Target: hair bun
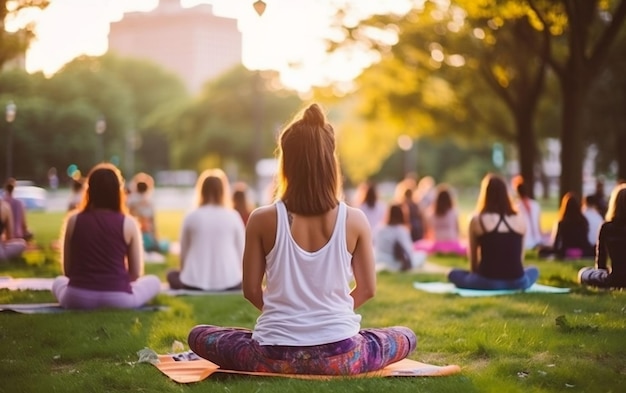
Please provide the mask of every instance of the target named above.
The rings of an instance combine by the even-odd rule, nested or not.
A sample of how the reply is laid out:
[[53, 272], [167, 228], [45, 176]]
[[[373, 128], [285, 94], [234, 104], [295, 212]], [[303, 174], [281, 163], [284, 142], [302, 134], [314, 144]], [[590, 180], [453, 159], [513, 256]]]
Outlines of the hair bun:
[[326, 122], [325, 117], [319, 105], [314, 103], [309, 106], [305, 111], [303, 117], [304, 122], [313, 125], [323, 127]]

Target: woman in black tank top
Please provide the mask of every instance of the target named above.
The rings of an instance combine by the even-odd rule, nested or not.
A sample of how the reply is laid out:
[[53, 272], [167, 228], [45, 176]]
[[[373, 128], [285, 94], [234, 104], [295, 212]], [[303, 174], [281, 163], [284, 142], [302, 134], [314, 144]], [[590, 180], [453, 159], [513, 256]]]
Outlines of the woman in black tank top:
[[[601, 225], [597, 246], [596, 259], [594, 268], [588, 267], [582, 268], [578, 275], [580, 283], [593, 286], [609, 288], [613, 287], [618, 288], [626, 288], [626, 244], [624, 240], [626, 237], [626, 184], [619, 184], [613, 191], [610, 198], [605, 223]], [[607, 261], [610, 260], [610, 267]]]
[[470, 245], [470, 270], [460, 269], [453, 269], [448, 276], [448, 280], [460, 288], [492, 290], [509, 289], [527, 289], [535, 283], [539, 274], [536, 267], [523, 268], [523, 245], [525, 230], [523, 218], [519, 216], [514, 208], [504, 180], [493, 174], [489, 174], [483, 179], [477, 205], [477, 214], [471, 220], [469, 229]]

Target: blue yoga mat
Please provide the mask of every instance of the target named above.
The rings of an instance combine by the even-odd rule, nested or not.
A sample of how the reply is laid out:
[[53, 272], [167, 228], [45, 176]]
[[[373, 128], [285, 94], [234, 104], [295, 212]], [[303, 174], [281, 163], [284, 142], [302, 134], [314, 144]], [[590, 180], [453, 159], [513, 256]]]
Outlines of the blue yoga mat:
[[567, 293], [571, 292], [569, 288], [562, 288], [539, 284], [535, 284], [525, 290], [486, 290], [464, 289], [455, 287], [454, 284], [447, 282], [414, 282], [413, 284], [416, 289], [431, 293], [448, 294], [457, 294], [463, 297], [478, 297], [491, 296], [508, 295], [522, 293], [552, 293], [552, 294]]

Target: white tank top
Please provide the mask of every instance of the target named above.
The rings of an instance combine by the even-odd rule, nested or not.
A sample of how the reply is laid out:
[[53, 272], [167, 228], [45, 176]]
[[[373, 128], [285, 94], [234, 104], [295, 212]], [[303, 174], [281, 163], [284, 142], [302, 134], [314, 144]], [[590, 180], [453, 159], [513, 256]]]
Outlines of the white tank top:
[[266, 255], [266, 285], [263, 310], [257, 321], [252, 337], [262, 345], [310, 346], [335, 342], [352, 337], [359, 332], [361, 316], [355, 313], [353, 299], [350, 295], [353, 274], [351, 264], [352, 255], [347, 251], [346, 234], [346, 205], [340, 201], [334, 230], [328, 242], [319, 250], [312, 252], [305, 251], [296, 243], [291, 234], [286, 207], [281, 200], [275, 204], [277, 213], [276, 239], [273, 249]]

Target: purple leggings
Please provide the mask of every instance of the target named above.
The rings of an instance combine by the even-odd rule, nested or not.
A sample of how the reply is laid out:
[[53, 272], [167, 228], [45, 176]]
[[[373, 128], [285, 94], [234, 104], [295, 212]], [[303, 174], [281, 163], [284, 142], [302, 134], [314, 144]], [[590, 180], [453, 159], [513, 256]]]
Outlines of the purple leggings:
[[69, 278], [65, 276], [59, 276], [53, 282], [52, 287], [52, 291], [62, 307], [70, 309], [124, 308], [137, 308], [143, 306], [160, 292], [161, 286], [160, 280], [157, 276], [151, 275], [145, 275], [131, 283], [132, 293], [117, 291], [102, 291], [90, 290], [68, 286]]
[[4, 241], [0, 244], [0, 260], [6, 260], [18, 257], [25, 251], [26, 247], [26, 242], [22, 239], [12, 239]]
[[390, 364], [406, 358], [416, 347], [417, 339], [415, 333], [408, 328], [400, 326], [376, 329], [362, 329], [356, 336], [333, 343], [311, 346], [262, 346], [252, 338], [252, 330], [240, 328], [226, 328], [208, 325], [198, 325], [191, 330], [188, 339], [189, 347], [198, 355], [226, 369], [245, 371], [292, 374], [339, 375], [350, 375], [379, 370]]

